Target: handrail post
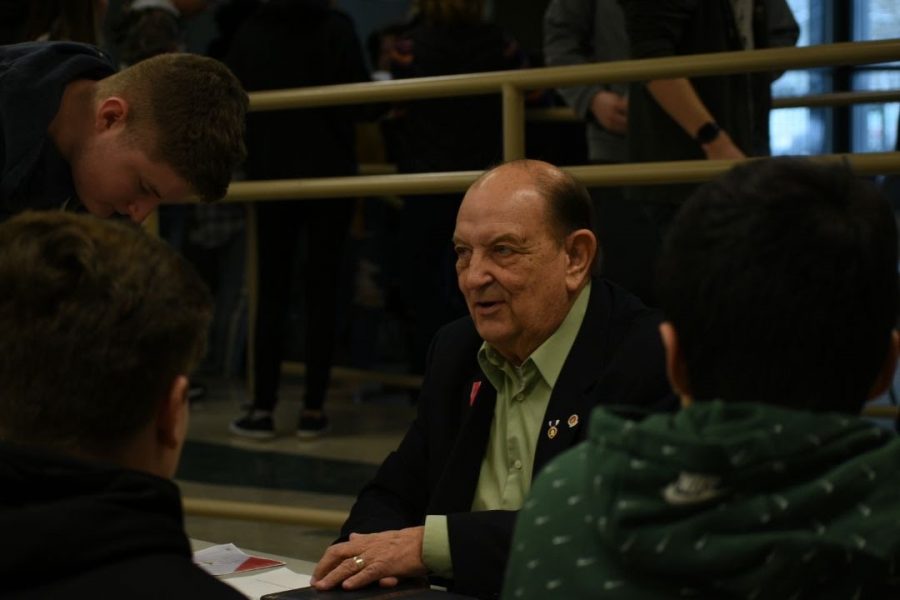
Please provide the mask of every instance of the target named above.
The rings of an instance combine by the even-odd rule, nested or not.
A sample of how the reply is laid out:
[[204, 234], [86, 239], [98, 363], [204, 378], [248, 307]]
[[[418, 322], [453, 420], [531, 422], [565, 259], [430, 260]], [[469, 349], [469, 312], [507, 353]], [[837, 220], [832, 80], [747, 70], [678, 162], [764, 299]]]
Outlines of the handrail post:
[[502, 84], [503, 131], [503, 144], [504, 160], [507, 161], [525, 158], [525, 104], [523, 91], [510, 84]]
[[246, 379], [248, 397], [253, 403], [255, 387], [255, 353], [256, 317], [258, 309], [258, 291], [259, 287], [258, 270], [258, 226], [257, 209], [255, 201], [246, 203], [246, 241], [245, 274], [248, 301], [247, 306]]

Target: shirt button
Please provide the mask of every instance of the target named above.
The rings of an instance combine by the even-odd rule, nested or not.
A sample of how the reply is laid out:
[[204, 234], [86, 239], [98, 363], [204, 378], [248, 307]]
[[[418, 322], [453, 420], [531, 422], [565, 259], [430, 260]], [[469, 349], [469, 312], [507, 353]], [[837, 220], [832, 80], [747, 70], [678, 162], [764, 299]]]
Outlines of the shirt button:
[[518, 460], [515, 460], [513, 465], [516, 470], [521, 470], [523, 465], [522, 466], [522, 461], [517, 459]]
[[522, 393], [517, 393], [513, 398], [514, 401], [522, 401], [524, 396], [523, 395]]

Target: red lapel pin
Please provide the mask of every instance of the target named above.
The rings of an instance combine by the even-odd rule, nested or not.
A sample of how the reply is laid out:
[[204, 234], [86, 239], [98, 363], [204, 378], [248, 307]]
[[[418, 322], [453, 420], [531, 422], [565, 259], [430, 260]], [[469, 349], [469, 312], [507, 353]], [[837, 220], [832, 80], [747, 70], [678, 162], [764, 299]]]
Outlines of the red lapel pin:
[[474, 404], [477, 395], [482, 383], [480, 380], [473, 382], [470, 394], [469, 406], [472, 407]]

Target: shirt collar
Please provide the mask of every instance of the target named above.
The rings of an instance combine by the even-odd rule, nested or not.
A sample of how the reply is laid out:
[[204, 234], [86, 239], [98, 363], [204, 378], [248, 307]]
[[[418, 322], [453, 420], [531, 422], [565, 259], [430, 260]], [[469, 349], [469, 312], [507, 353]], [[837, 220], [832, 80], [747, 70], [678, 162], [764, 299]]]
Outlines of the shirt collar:
[[[580, 291], [576, 300], [563, 321], [555, 332], [546, 340], [523, 362], [523, 368], [531, 361], [551, 390], [555, 385], [562, 368], [580, 329], [586, 313], [592, 283], [589, 280], [587, 285]], [[493, 384], [492, 375], [502, 370], [502, 364], [507, 363], [506, 359], [487, 342], [483, 342], [478, 352], [478, 360], [481, 367]], [[510, 368], [516, 368], [510, 364]]]

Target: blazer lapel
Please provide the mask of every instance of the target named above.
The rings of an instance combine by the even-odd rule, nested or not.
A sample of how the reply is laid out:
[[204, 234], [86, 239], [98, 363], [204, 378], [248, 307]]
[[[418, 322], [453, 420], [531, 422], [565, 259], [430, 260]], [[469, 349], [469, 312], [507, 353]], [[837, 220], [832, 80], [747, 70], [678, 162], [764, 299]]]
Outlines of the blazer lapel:
[[606, 331], [611, 311], [610, 293], [603, 281], [594, 279], [585, 317], [551, 394], [538, 439], [533, 470], [533, 476], [539, 472], [546, 462], [584, 437], [594, 401], [591, 391], [601, 376], [606, 364]]
[[429, 503], [428, 514], [445, 514], [470, 510], [480, 473], [490, 434], [496, 401], [496, 391], [478, 368], [478, 374], [466, 384], [460, 403], [463, 414], [463, 420], [454, 446], [442, 475], [435, 488]]

